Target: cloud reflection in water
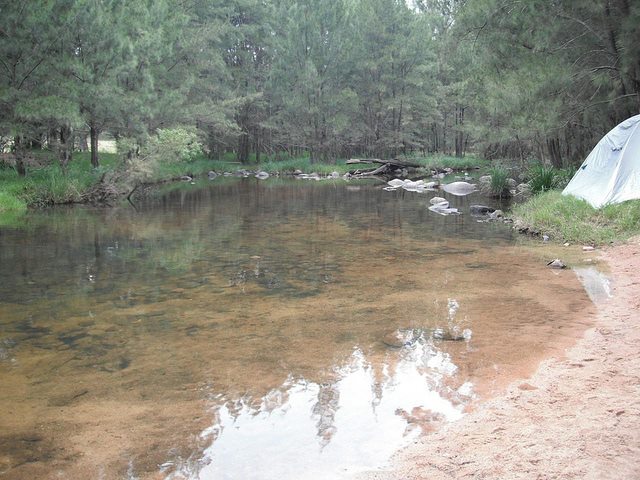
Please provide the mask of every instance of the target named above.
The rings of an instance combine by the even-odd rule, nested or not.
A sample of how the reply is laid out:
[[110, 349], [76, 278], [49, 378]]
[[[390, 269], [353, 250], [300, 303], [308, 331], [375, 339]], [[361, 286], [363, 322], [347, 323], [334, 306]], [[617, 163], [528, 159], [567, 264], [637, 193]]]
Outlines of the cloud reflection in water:
[[260, 401], [258, 408], [247, 399], [234, 403], [221, 401], [214, 409], [214, 425], [201, 434], [211, 442], [200, 459], [189, 466], [183, 465], [168, 478], [207, 479], [310, 479], [343, 478], [362, 470], [381, 468], [398, 448], [414, 439], [431, 421], [452, 421], [462, 416], [462, 410], [472, 395], [471, 384], [463, 384], [457, 390], [445, 387], [445, 380], [453, 377], [457, 369], [449, 355], [437, 350], [432, 343], [423, 338], [412, 347], [390, 352], [378, 366], [369, 363], [361, 350], [355, 349], [346, 365], [336, 368], [334, 382], [320, 385], [301, 379], [290, 379], [278, 389], [273, 390]]

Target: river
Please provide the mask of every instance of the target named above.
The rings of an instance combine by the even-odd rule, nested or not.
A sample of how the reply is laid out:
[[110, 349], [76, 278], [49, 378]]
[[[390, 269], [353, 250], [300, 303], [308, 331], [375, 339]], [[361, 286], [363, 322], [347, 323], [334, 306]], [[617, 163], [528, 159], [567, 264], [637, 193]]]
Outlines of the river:
[[486, 200], [474, 196], [449, 198], [464, 214], [444, 217], [427, 210], [432, 193], [388, 192], [373, 183], [320, 182], [218, 178], [209, 185], [190, 185], [148, 198], [134, 208], [60, 208], [31, 212], [22, 225], [0, 229], [0, 478], [209, 479], [299, 479], [344, 478], [363, 470], [385, 468], [391, 455], [416, 437], [457, 419], [515, 378], [530, 374], [539, 360], [568, 346], [586, 328], [577, 315], [593, 307], [574, 272], [548, 270], [507, 225], [484, 222], [468, 214], [469, 204]]

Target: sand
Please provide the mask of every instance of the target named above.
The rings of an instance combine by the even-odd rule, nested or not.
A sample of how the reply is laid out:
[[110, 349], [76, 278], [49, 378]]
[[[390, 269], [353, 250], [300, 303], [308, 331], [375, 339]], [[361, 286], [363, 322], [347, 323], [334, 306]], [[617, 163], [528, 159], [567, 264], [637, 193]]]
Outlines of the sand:
[[612, 281], [612, 297], [599, 305], [594, 326], [562, 357], [544, 360], [531, 377], [514, 382], [502, 393], [478, 407], [458, 421], [423, 437], [416, 443], [397, 454], [390, 471], [370, 472], [362, 477], [370, 480], [447, 479], [617, 479], [640, 479], [640, 237], [626, 244], [605, 249], [600, 256], [610, 267], [609, 277]]

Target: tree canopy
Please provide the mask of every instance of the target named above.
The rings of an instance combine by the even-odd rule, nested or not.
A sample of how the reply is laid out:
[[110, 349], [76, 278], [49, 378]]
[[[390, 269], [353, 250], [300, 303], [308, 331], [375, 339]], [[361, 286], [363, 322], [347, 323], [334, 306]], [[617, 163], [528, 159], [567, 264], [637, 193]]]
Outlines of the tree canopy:
[[233, 152], [241, 162], [249, 162], [263, 155], [308, 155], [315, 161], [329, 161], [354, 155], [389, 157], [412, 153], [442, 152], [462, 156], [469, 150], [491, 157], [541, 160], [559, 167], [578, 163], [604, 132], [640, 110], [640, 3], [627, 0], [542, 1], [488, 0], [215, 0], [63, 0], [20, 2], [0, 0], [0, 142], [13, 148], [19, 161], [24, 148], [46, 146], [59, 152], [63, 167], [75, 148], [91, 148], [93, 166], [99, 166], [97, 143], [100, 132], [143, 145], [159, 130], [184, 126], [197, 134], [211, 157]]

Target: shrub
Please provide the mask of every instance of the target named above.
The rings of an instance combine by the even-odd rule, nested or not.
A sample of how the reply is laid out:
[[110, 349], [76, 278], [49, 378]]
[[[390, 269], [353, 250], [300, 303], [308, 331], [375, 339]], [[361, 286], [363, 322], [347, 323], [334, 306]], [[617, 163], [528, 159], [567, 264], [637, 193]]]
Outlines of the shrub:
[[155, 157], [158, 162], [163, 163], [188, 162], [195, 160], [203, 152], [202, 147], [197, 138], [195, 131], [185, 128], [173, 128], [169, 129], [159, 129], [155, 136], [151, 137], [145, 149], [146, 154]]
[[150, 138], [146, 145], [139, 149], [136, 143], [130, 139], [121, 139], [118, 144], [118, 151], [123, 154], [139, 150], [139, 155], [131, 156], [128, 160], [128, 168], [130, 175], [130, 180], [135, 184], [152, 180], [156, 178], [165, 176], [166, 174], [175, 170], [174, 166], [193, 162], [203, 154], [202, 145], [198, 142], [196, 133], [192, 130], [184, 128], [172, 128], [170, 129], [159, 129], [155, 135]]

